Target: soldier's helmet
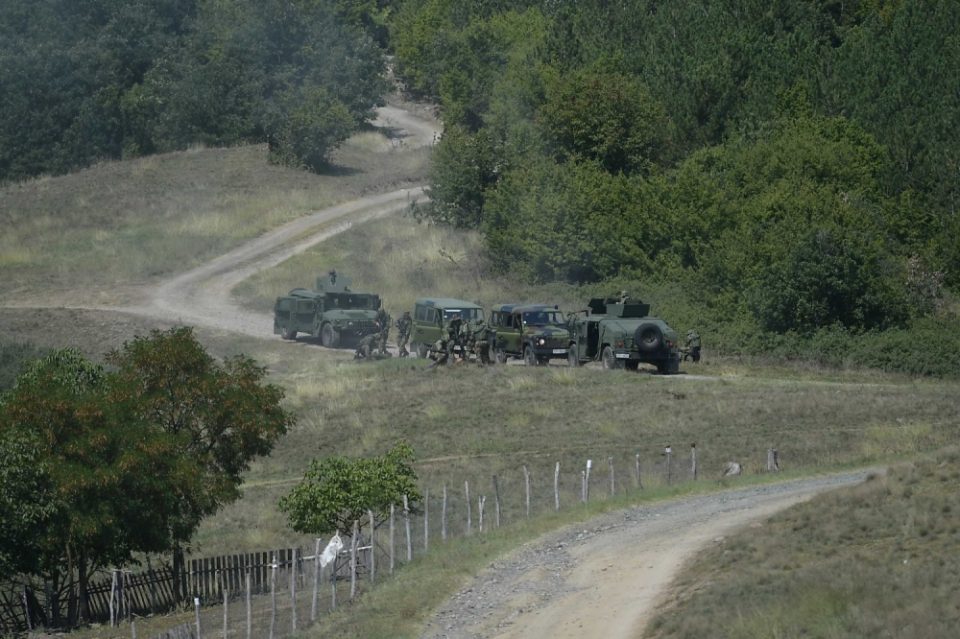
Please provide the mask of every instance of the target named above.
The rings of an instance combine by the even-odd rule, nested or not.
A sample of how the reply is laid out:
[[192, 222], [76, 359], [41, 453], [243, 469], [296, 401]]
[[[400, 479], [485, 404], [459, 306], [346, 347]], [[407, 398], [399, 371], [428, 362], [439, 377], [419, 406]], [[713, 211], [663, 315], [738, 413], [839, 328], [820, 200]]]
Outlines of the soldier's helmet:
[[687, 333], [687, 336], [692, 336], [695, 334], [695, 330], [694, 329], [690, 329]]

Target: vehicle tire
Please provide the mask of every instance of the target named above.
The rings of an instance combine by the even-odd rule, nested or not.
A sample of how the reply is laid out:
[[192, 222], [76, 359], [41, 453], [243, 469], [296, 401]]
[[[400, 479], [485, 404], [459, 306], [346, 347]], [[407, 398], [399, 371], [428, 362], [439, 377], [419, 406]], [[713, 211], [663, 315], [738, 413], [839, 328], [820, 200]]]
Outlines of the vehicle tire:
[[601, 355], [601, 360], [603, 368], [607, 370], [615, 370], [622, 367], [620, 363], [616, 358], [613, 349], [609, 346], [605, 346]]
[[529, 346], [525, 346], [523, 353], [523, 357], [525, 365], [530, 366], [535, 366], [538, 364], [538, 360], [534, 354], [533, 349]]
[[429, 354], [429, 349], [427, 345], [423, 343], [417, 343], [414, 348], [418, 358], [422, 359], [426, 359]]
[[336, 332], [331, 324], [327, 323], [322, 326], [320, 333], [321, 345], [327, 348], [335, 348], [339, 341]]
[[575, 343], [570, 345], [567, 356], [568, 365], [571, 367], [579, 367], [580, 365], [578, 349], [578, 345]]
[[282, 339], [289, 340], [294, 340], [297, 335], [297, 331], [292, 329], [284, 329], [281, 335]]
[[641, 352], [648, 353], [655, 352], [661, 349], [662, 345], [662, 333], [660, 329], [656, 324], [649, 323], [639, 325], [634, 335], [634, 341], [637, 347]]
[[501, 348], [498, 347], [494, 349], [494, 358], [497, 364], [506, 364], [508, 358], [506, 352]]

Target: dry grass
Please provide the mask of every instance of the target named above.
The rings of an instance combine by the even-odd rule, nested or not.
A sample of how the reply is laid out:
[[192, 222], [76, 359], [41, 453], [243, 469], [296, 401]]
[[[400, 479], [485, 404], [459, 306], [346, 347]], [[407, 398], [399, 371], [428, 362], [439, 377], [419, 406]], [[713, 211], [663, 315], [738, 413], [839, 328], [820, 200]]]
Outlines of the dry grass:
[[368, 131], [340, 148], [331, 174], [317, 175], [268, 164], [265, 145], [218, 149], [197, 149], [121, 162], [109, 162], [57, 178], [41, 178], [0, 187], [0, 266], [5, 274], [0, 280], [0, 300], [70, 298], [75, 289], [83, 289], [82, 301], [89, 302], [92, 291], [101, 291], [100, 302], [123, 301], [118, 292], [125, 285], [150, 281], [210, 259], [263, 232], [312, 211], [371, 192], [423, 182], [429, 151], [381, 151], [385, 137]]
[[955, 489], [960, 476], [960, 451], [954, 448], [892, 468], [886, 477], [877, 477], [856, 488], [821, 496], [766, 521], [761, 532], [755, 529], [722, 541], [698, 558], [681, 579], [677, 601], [654, 620], [645, 636], [658, 638], [707, 636], [736, 639], [811, 637], [894, 637], [953, 638], [960, 626], [960, 493]]

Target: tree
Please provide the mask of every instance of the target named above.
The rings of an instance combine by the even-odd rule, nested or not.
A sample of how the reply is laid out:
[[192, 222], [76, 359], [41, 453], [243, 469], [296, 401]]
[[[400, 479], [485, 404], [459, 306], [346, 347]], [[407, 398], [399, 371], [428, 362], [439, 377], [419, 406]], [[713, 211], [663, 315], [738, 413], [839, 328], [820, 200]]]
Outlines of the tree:
[[281, 406], [283, 392], [278, 386], [262, 383], [267, 371], [247, 356], [238, 355], [217, 363], [197, 341], [190, 327], [179, 327], [164, 331], [155, 330], [147, 337], [138, 337], [108, 354], [107, 361], [117, 367], [110, 398], [129, 418], [171, 438], [174, 457], [177, 461], [177, 481], [169, 487], [175, 506], [167, 530], [174, 552], [174, 571], [182, 568], [182, 545], [190, 539], [203, 517], [214, 513], [225, 504], [238, 498], [242, 475], [254, 457], [269, 454], [275, 442], [293, 422], [292, 415]]
[[421, 496], [416, 486], [416, 475], [412, 467], [414, 456], [412, 448], [407, 443], [399, 443], [383, 456], [371, 458], [332, 457], [313, 461], [301, 482], [287, 495], [280, 500], [279, 509], [287, 514], [290, 525], [298, 532], [318, 534], [350, 530], [354, 521], [365, 520], [368, 510], [382, 518], [392, 505], [400, 505], [405, 495], [410, 503], [419, 501]]

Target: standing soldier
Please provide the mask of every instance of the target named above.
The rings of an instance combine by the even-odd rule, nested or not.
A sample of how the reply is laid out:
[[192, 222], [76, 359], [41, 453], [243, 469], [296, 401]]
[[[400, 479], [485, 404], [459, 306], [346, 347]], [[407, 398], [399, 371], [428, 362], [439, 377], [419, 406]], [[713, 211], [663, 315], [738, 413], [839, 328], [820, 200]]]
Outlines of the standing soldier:
[[409, 355], [406, 345], [409, 339], [412, 324], [412, 320], [409, 311], [405, 311], [402, 317], [396, 321], [396, 325], [398, 332], [397, 342], [399, 351], [399, 357], [408, 357]]
[[448, 332], [448, 337], [446, 346], [449, 356], [453, 355], [457, 345], [461, 346], [461, 354], [463, 351], [462, 336], [461, 332], [463, 323], [459, 313], [455, 313], [449, 323], [447, 328]]
[[384, 355], [387, 351], [387, 341], [390, 329], [390, 316], [381, 303], [377, 311], [376, 319], [379, 329], [379, 352]]
[[695, 329], [690, 329], [687, 334], [686, 345], [686, 351], [682, 360], [686, 361], [689, 356], [695, 363], [700, 361], [701, 343], [701, 338]]

